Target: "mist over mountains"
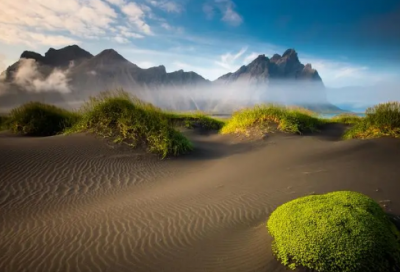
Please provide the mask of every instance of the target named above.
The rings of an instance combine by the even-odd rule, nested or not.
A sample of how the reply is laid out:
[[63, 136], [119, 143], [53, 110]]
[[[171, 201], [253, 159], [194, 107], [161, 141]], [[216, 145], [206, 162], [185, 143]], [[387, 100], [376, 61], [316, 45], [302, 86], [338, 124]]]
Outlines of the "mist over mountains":
[[5, 110], [33, 100], [54, 104], [66, 107], [75, 107], [88, 98], [103, 91], [121, 88], [145, 100], [163, 108], [175, 110], [201, 110], [218, 113], [228, 113], [239, 108], [265, 102], [273, 102], [294, 105], [300, 105], [315, 110], [325, 112], [340, 112], [340, 109], [328, 102], [325, 87], [317, 71], [310, 64], [302, 65], [295, 49], [288, 49], [281, 55], [276, 54], [269, 58], [264, 55], [260, 55], [249, 64], [244, 65], [234, 72], [223, 75], [214, 81], [210, 81], [195, 72], [186, 72], [182, 70], [168, 73], [163, 65], [146, 69], [141, 68], [126, 59], [113, 49], [107, 49], [95, 56], [76, 45], [72, 45], [58, 50], [51, 48], [43, 56], [37, 53], [29, 51], [23, 51], [19, 60], [0, 74], [0, 110]]

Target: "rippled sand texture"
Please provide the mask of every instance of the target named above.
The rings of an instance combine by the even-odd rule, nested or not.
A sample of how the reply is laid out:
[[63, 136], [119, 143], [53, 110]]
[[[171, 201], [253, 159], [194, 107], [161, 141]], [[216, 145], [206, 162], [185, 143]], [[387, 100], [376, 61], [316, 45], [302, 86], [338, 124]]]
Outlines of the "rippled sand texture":
[[85, 135], [61, 136], [45, 138], [23, 138], [1, 134], [0, 142], [0, 272], [31, 271], [89, 271], [135, 272], [168, 271], [286, 271], [273, 258], [270, 248], [271, 239], [268, 235], [265, 226], [268, 215], [280, 204], [305, 194], [347, 189], [360, 191], [379, 201], [387, 201], [391, 213], [400, 214], [400, 141], [388, 139], [369, 141], [334, 141], [323, 138], [276, 136], [260, 143], [230, 144], [231, 139], [221, 136], [191, 136], [198, 149], [194, 154], [181, 158], [161, 161], [156, 158]]

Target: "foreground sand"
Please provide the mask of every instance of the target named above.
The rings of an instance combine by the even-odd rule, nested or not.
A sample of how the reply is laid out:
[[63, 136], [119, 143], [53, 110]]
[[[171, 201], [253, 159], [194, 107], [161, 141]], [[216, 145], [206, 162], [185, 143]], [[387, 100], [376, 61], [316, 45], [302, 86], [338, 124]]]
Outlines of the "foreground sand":
[[14, 137], [3, 132], [0, 137], [0, 272], [31, 271], [88, 271], [133, 272], [170, 271], [286, 271], [273, 258], [270, 248], [271, 239], [267, 234], [265, 223], [270, 213], [279, 205], [297, 197], [312, 193], [323, 193], [335, 190], [355, 190], [366, 194], [385, 205], [389, 213], [400, 215], [400, 141], [392, 139], [360, 141], [337, 141], [335, 127], [324, 136], [273, 136], [262, 141], [250, 143], [234, 143], [234, 138], [217, 135], [190, 135], [198, 149], [193, 154], [177, 159], [160, 160], [125, 147], [118, 147], [88, 135], [59, 136], [46, 138], [30, 138]]

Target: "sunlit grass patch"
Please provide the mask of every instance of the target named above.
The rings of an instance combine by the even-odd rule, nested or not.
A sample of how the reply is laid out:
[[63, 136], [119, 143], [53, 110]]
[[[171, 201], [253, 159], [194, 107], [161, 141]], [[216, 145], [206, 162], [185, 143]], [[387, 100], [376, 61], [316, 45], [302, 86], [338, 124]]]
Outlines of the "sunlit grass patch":
[[186, 153], [193, 148], [191, 142], [173, 127], [163, 111], [149, 103], [144, 102], [122, 91], [101, 93], [98, 97], [93, 97], [83, 105], [80, 112], [82, 116], [80, 120], [68, 133], [74, 132], [87, 131], [106, 137], [113, 138], [115, 142], [123, 142], [127, 143], [133, 147], [140, 146], [146, 146], [149, 151], [155, 153], [160, 154], [163, 158], [170, 155], [174, 156]]
[[271, 129], [276, 129], [280, 131], [300, 134], [310, 132], [315, 132], [325, 122], [315, 116], [318, 116], [311, 111], [297, 107], [292, 108], [274, 104], [265, 104], [263, 105], [256, 105], [256, 106], [238, 111], [233, 114], [231, 119], [227, 121], [221, 131], [223, 134], [232, 133], [241, 133], [245, 134], [249, 129], [256, 128], [267, 131]]
[[400, 137], [400, 102], [387, 102], [371, 107], [366, 110], [366, 116], [362, 118], [360, 122], [356, 123], [352, 128], [348, 130], [344, 136], [344, 138], [349, 139], [360, 138], [358, 139], [376, 138], [386, 136], [398, 138]]

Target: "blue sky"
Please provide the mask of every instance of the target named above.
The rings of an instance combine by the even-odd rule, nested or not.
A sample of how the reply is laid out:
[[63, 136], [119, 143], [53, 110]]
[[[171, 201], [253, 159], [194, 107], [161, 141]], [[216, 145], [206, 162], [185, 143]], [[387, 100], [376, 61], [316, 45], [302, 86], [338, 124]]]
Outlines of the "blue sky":
[[194, 71], [211, 80], [215, 79], [225, 73], [234, 71], [242, 65], [247, 64], [259, 54], [271, 55], [276, 52], [281, 54], [288, 48], [294, 48], [298, 51], [300, 59], [303, 63], [311, 63], [319, 72], [326, 86], [331, 87], [338, 87], [358, 85], [372, 86], [382, 82], [397, 82], [400, 74], [400, 0], [345, 0], [279, 0], [275, 1], [237, 0], [65, 0], [61, 1], [49, 0], [0, 0], [0, 69], [16, 61], [23, 50], [32, 50], [43, 54], [50, 47], [58, 48], [72, 44], [77, 44], [95, 55], [105, 48], [114, 48], [129, 60], [144, 68], [164, 64], [169, 72], [180, 69]]

